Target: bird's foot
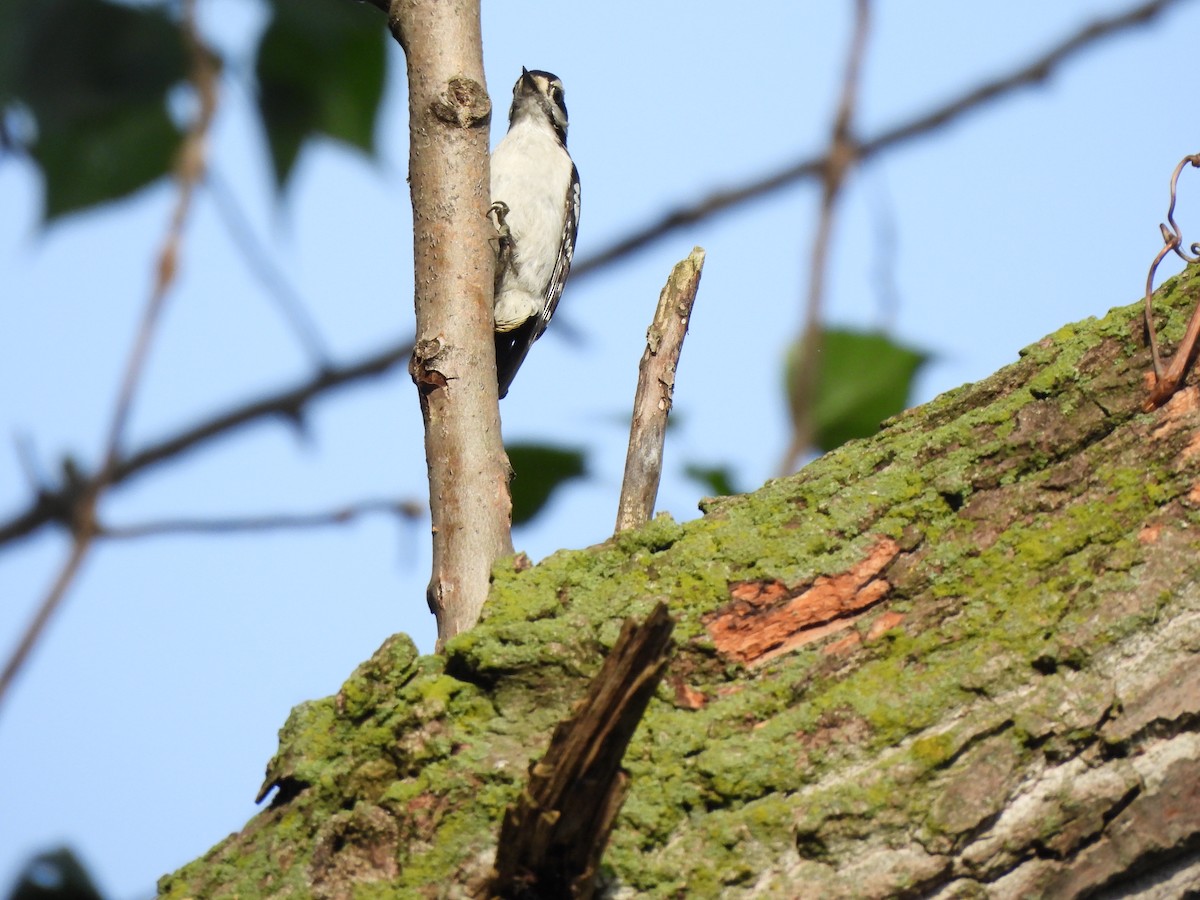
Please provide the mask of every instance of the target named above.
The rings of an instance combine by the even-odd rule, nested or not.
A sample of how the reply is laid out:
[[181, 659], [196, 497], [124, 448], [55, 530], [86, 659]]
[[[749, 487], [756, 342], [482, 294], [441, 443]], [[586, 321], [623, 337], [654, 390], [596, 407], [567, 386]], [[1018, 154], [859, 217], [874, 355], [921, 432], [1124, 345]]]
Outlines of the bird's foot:
[[516, 267], [513, 257], [513, 241], [510, 229], [506, 220], [509, 210], [508, 205], [502, 201], [494, 201], [489, 208], [487, 215], [493, 222], [496, 233], [493, 239], [497, 259], [496, 272], [498, 281], [504, 271], [510, 269], [515, 273]]
[[488, 209], [487, 215], [493, 222], [498, 237], [500, 241], [505, 241], [511, 238], [510, 230], [506, 220], [509, 210], [508, 205], [502, 201], [494, 201]]

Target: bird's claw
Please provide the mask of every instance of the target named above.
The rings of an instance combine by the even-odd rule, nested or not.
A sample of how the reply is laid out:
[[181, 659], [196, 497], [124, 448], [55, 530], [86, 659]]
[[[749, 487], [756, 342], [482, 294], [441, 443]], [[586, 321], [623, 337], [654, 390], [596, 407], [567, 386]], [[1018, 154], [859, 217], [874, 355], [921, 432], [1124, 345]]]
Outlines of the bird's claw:
[[493, 221], [498, 238], [502, 241], [510, 239], [510, 231], [506, 219], [509, 212], [509, 208], [507, 204], [502, 201], [495, 201], [490, 206], [487, 214]]
[[506, 220], [509, 210], [508, 205], [502, 201], [494, 201], [489, 208], [487, 215], [492, 220], [495, 227], [496, 234], [494, 238], [497, 262], [496, 271], [497, 285], [505, 269], [511, 269], [515, 274], [516, 266], [513, 256], [513, 243], [510, 229]]

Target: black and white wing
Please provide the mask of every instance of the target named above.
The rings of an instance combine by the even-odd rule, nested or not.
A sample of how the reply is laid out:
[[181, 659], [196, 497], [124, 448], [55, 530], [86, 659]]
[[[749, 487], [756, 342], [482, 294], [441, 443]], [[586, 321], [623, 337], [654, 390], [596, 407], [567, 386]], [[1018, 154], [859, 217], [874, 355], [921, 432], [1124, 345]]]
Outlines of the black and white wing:
[[540, 313], [511, 331], [495, 333], [499, 396], [504, 399], [513, 380], [534, 342], [542, 336], [555, 312], [571, 268], [579, 221], [581, 191], [577, 168], [573, 166], [565, 204], [566, 212], [558, 255], [544, 294], [544, 300]]

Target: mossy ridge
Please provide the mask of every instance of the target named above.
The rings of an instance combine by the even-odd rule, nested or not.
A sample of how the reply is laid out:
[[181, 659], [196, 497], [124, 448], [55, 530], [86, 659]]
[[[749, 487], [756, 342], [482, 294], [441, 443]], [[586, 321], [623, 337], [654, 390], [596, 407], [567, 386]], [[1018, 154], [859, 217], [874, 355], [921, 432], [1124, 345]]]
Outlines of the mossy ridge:
[[[622, 619], [666, 598], [679, 621], [676, 671], [686, 673], [709, 702], [696, 711], [675, 708], [669, 684], [661, 688], [627, 756], [634, 787], [606, 858], [610, 878], [654, 896], [739, 884], [773, 854], [834, 821], [834, 838], [807, 845], [813, 859], [836, 856], [838, 842], [911, 827], [921, 802], [914, 786], [945, 776], [960, 738], [938, 732], [944, 714], [970, 696], [994, 696], [1018, 684], [1035, 662], [1047, 680], [1085, 674], [1093, 655], [1171, 601], [1163, 594], [1104, 622], [1073, 644], [1062, 635], [1096, 617], [1102, 595], [1145, 561], [1127, 529], [1186, 492], [1187, 474], [1173, 466], [1186, 435], [1166, 438], [1153, 454], [1117, 441], [1094, 453], [1091, 480], [1110, 492], [1099, 502], [1075, 481], [1060, 486], [1053, 504], [1022, 506], [1036, 492], [1047, 494], [1056, 464], [1097, 447], [1138, 414], [1128, 376], [1146, 363], [1137, 338], [1138, 305], [1066, 328], [1024, 350], [1020, 360], [979, 384], [958, 389], [890, 421], [878, 437], [829, 453], [796, 477], [770, 482], [756, 494], [710, 502], [706, 518], [681, 525], [661, 516], [645, 528], [584, 551], [559, 552], [526, 572], [501, 564], [481, 626], [451, 642], [444, 659], [411, 655], [393, 638], [332, 698], [299, 707], [281, 734], [281, 773], [308, 787], [160, 885], [166, 896], [311, 895], [305, 840], [348, 803], [377, 804], [400, 821], [399, 876], [388, 888], [361, 885], [361, 894], [422, 895], [486, 859], [503, 807], [516, 794], [529, 757], [541, 751], [548, 729], [580, 692]], [[843, 661], [808, 647], [750, 673], [716, 657], [702, 618], [727, 600], [731, 581], [771, 577], [794, 585], [848, 568], [879, 534], [906, 539], [905, 565], [889, 573], [907, 621]], [[1057, 741], [1064, 752], [1095, 723], [1094, 691], [1075, 704], [1088, 711], [1066, 731], [1046, 730], [1047, 714], [1029, 711], [1002, 734], [1018, 757]], [[1163, 287], [1160, 332], [1170, 341], [1181, 333], [1192, 273]], [[1004, 492], [1020, 513], [995, 528], [963, 515], [973, 501]], [[822, 774], [849, 765], [864, 777], [812, 792]], [[1085, 434], [1060, 443], [1066, 417], [1087, 416]], [[847, 749], [824, 737], [839, 728], [854, 729]], [[1024, 583], [1012, 579], [1013, 557], [1029, 563]]]

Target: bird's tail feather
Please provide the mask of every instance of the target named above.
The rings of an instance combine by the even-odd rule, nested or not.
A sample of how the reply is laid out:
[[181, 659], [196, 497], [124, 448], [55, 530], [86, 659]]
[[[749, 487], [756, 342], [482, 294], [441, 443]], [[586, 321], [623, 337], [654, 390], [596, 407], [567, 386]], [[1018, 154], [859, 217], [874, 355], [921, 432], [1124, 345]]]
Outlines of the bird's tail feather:
[[518, 327], [509, 332], [495, 332], [496, 361], [499, 398], [503, 399], [507, 394], [512, 382], [535, 340], [534, 331], [538, 323], [538, 319], [535, 315]]

